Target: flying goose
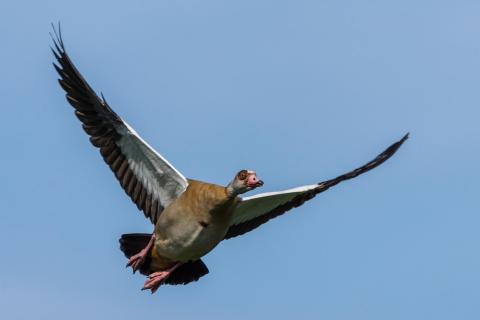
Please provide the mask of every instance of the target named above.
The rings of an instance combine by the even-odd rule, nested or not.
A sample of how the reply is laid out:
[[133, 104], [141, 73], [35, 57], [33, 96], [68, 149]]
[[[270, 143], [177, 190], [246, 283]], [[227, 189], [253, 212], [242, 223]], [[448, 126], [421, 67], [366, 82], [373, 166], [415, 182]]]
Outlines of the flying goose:
[[240, 170], [228, 185], [222, 186], [186, 178], [137, 134], [130, 126], [111, 109], [103, 96], [99, 97], [89, 85], [73, 64], [66, 52], [60, 30], [54, 30], [55, 37], [51, 36], [55, 45], [52, 50], [57, 62], [53, 64], [60, 77], [59, 83], [66, 93], [66, 98], [71, 105], [84, 130], [90, 137], [90, 142], [99, 149], [101, 155], [129, 197], [151, 222], [154, 226], [153, 234], [123, 234], [119, 240], [121, 249], [128, 259], [127, 267], [132, 267], [134, 273], [138, 270], [149, 277], [141, 290], [149, 289], [153, 294], [161, 284], [185, 284], [197, 280], [209, 272], [201, 258], [213, 249], [219, 242], [248, 232], [298, 206], [343, 181], [354, 178], [380, 165], [394, 154], [408, 137], [408, 134], [390, 146], [373, 160], [354, 170], [330, 180], [277, 192], [264, 193], [248, 197], [239, 197], [244, 193], [264, 185], [253, 170]]

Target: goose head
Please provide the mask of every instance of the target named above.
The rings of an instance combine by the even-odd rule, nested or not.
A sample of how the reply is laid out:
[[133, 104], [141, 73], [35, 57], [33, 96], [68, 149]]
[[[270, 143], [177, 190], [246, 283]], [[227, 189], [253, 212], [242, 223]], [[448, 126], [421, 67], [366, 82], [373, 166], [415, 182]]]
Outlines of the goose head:
[[252, 190], [258, 187], [263, 186], [263, 181], [257, 178], [256, 172], [251, 170], [240, 170], [235, 176], [233, 180], [226, 186], [227, 192], [230, 196], [235, 196]]

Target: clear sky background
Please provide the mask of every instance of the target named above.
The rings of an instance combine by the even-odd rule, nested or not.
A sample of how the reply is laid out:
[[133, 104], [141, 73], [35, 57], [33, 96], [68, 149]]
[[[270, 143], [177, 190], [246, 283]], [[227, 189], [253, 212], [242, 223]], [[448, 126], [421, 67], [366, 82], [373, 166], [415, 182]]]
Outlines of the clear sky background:
[[[478, 184], [480, 157], [480, 1], [254, 1], [18, 1], [0, 2], [1, 191], [0, 214], [0, 319], [457, 319], [480, 319], [480, 212]], [[95, 89], [104, 93], [111, 106], [186, 176], [225, 185], [239, 169], [253, 168], [266, 183], [262, 191], [279, 190], [329, 179], [368, 161], [409, 130], [412, 136], [392, 159], [365, 175], [338, 186], [297, 209], [243, 236], [222, 243], [204, 259], [211, 273], [192, 285], [162, 287], [154, 296], [140, 290], [145, 279], [128, 271], [117, 241], [122, 232], [149, 232], [153, 229], [127, 197], [87, 139], [57, 83], [50, 50], [50, 23], [61, 20], [67, 49], [74, 62]]]

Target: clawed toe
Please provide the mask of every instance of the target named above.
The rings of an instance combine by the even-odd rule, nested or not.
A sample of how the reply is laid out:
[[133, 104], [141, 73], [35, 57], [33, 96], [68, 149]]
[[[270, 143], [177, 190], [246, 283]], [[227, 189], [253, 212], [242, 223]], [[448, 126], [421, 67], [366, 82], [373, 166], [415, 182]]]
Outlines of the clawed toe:
[[131, 267], [132, 267], [134, 274], [142, 266], [146, 259], [149, 254], [150, 251], [154, 245], [154, 243], [156, 238], [154, 234], [153, 233], [146, 247], [136, 254], [130, 257], [128, 263], [126, 264], [126, 268]]
[[156, 292], [162, 283], [165, 281], [169, 274], [168, 272], [156, 272], [149, 275], [149, 279], [146, 281], [142, 290], [151, 290], [152, 294]]
[[165, 281], [182, 263], [177, 263], [167, 270], [163, 271], [155, 272], [151, 273], [148, 277], [148, 280], [146, 281], [142, 290], [151, 290], [152, 294], [156, 292], [158, 289]]
[[141, 267], [145, 260], [146, 256], [147, 255], [143, 253], [139, 253], [131, 257], [128, 262], [125, 268], [132, 267], [134, 273]]

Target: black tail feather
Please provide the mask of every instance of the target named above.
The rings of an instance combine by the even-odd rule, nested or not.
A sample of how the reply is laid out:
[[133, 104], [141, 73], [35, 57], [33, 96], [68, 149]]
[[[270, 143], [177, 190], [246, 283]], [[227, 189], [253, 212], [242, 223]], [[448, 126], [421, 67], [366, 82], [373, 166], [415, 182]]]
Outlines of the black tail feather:
[[[165, 284], [175, 285], [182, 284], [184, 285], [196, 281], [201, 277], [209, 273], [209, 271], [205, 264], [199, 259], [199, 260], [187, 262], [178, 267], [166, 280]], [[127, 259], [139, 252], [146, 247], [151, 237], [151, 234], [137, 233], [130, 234], [123, 234], [119, 240], [121, 250]], [[143, 264], [140, 268], [140, 273], [144, 275], [148, 275], [153, 272], [161, 270], [150, 270], [151, 257], [149, 255]]]
[[[138, 253], [147, 246], [149, 242], [152, 235], [151, 234], [137, 233], [131, 234], [123, 234], [119, 240], [121, 250], [128, 259], [132, 256]], [[150, 269], [151, 257], [152, 256], [148, 255], [143, 263], [140, 267], [139, 272], [144, 275], [147, 275], [151, 273]]]
[[166, 279], [165, 283], [173, 285], [183, 284], [184, 285], [196, 281], [203, 276], [209, 273], [207, 266], [203, 262], [200, 258], [199, 260], [192, 261], [185, 263], [180, 266]]
[[151, 237], [151, 234], [137, 233], [131, 234], [123, 234], [119, 240], [121, 250], [127, 258], [129, 258], [137, 253], [146, 247]]

